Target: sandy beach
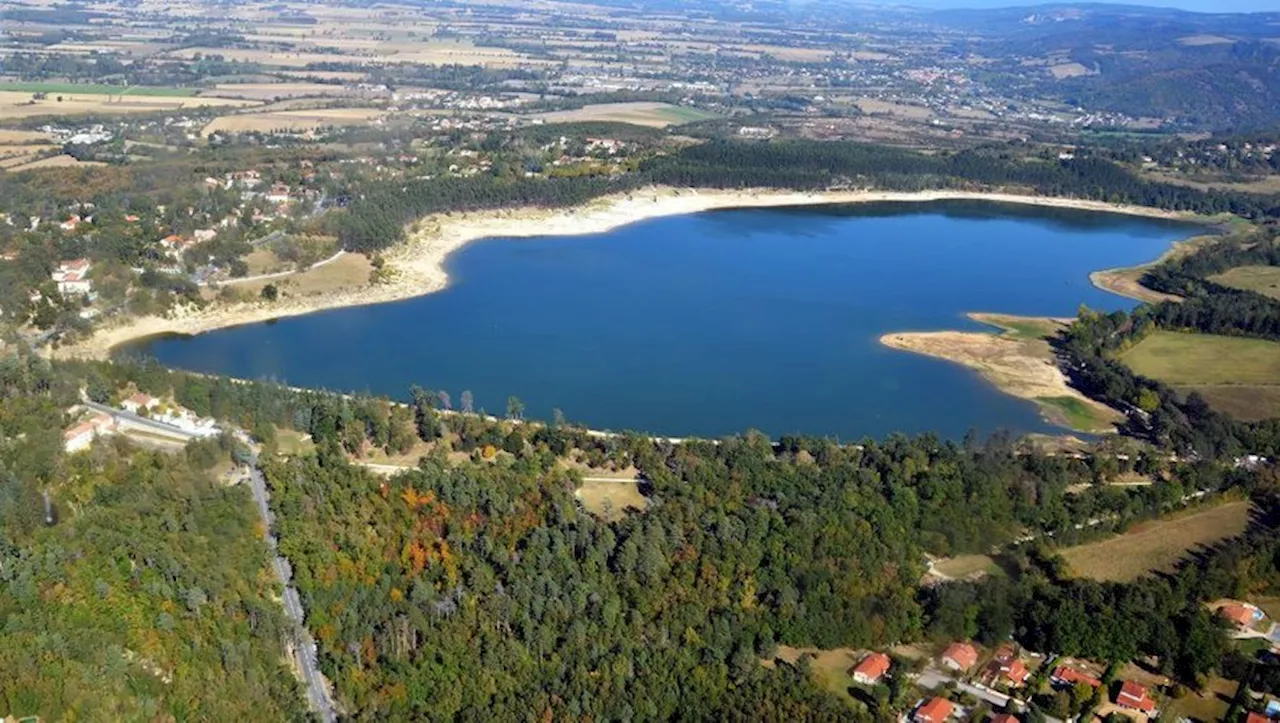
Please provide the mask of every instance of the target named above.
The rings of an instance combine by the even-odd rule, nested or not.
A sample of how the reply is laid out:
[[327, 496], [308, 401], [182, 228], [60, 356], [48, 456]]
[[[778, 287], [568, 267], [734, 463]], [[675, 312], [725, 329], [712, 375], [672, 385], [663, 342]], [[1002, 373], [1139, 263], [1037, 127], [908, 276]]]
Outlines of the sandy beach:
[[553, 210], [527, 208], [431, 215], [412, 224], [406, 241], [383, 254], [393, 273], [389, 280], [329, 294], [285, 298], [273, 303], [258, 301], [229, 304], [218, 302], [203, 310], [179, 311], [169, 316], [136, 318], [97, 330], [89, 340], [55, 350], [55, 357], [106, 358], [114, 347], [150, 336], [175, 333], [193, 335], [218, 329], [336, 308], [383, 303], [429, 294], [449, 284], [444, 262], [451, 253], [476, 240], [494, 237], [526, 237], [601, 233], [642, 220], [718, 209], [775, 207], [882, 202], [924, 202], [942, 200], [973, 200], [1101, 211], [1162, 218], [1186, 218], [1183, 214], [1156, 209], [1075, 199], [1010, 194], [955, 191], [895, 192], [878, 191], [780, 192], [773, 190], [747, 190], [733, 191], [650, 188], [598, 199], [581, 207]]
[[[1008, 324], [1023, 322], [1043, 328], [1050, 333], [1068, 323], [1071, 319], [1044, 319], [994, 314], [970, 313], [970, 319], [1004, 328], [1004, 332], [931, 331], [888, 333], [879, 338], [880, 343], [890, 348], [924, 355], [959, 364], [974, 370], [1004, 393], [1037, 403], [1043, 415], [1052, 423], [1090, 433], [1114, 431], [1113, 425], [1124, 419], [1119, 413], [1087, 397], [1072, 386], [1060, 368], [1048, 343], [1042, 338], [1014, 332]], [[1073, 415], [1064, 414], [1064, 404], [1078, 411]]]

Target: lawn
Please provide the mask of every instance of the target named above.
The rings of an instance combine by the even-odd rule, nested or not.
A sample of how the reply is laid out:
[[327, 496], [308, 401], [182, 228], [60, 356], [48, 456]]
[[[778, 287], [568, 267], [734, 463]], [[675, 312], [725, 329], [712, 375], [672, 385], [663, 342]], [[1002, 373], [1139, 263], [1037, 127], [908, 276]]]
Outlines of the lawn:
[[1263, 340], [1203, 334], [1156, 331], [1120, 355], [1120, 360], [1139, 374], [1173, 385], [1189, 386], [1235, 384], [1270, 385], [1280, 384], [1280, 343]]
[[60, 94], [130, 95], [139, 96], [183, 97], [195, 96], [197, 89], [153, 86], [121, 86], [105, 84], [78, 83], [14, 82], [0, 83], [0, 91]]
[[1211, 281], [1230, 287], [1254, 292], [1280, 300], [1280, 266], [1243, 266], [1230, 269], [1222, 273], [1209, 277]]
[[1143, 523], [1123, 534], [1098, 542], [1068, 548], [1060, 551], [1075, 575], [1099, 580], [1114, 581], [1130, 581], [1152, 571], [1168, 571], [1192, 549], [1241, 534], [1247, 528], [1251, 506], [1249, 501], [1237, 500], [1159, 520]]

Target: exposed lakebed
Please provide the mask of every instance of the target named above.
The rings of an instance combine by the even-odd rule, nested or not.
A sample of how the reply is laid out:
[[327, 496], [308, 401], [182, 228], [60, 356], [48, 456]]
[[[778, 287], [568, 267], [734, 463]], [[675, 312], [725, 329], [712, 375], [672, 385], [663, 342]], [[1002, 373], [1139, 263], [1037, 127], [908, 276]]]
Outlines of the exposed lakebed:
[[457, 400], [462, 390], [472, 390], [478, 406], [502, 414], [508, 395], [522, 398], [531, 417], [549, 418], [553, 407], [594, 428], [631, 429], [672, 436], [724, 434], [754, 428], [775, 435], [798, 432], [850, 438], [930, 431], [956, 439], [969, 430], [1060, 431], [1041, 420], [1034, 404], [1004, 395], [969, 369], [882, 347], [877, 338], [888, 332], [936, 329], [982, 329], [964, 315], [973, 310], [1070, 317], [1082, 303], [1103, 310], [1131, 308], [1133, 302], [1090, 286], [1090, 271], [1147, 262], [1195, 230], [1190, 224], [1094, 212], [965, 201], [927, 203], [717, 211], [645, 221], [596, 235], [484, 240], [466, 247], [448, 259], [452, 285], [440, 292], [399, 302], [334, 310], [187, 337], [154, 338], [131, 347], [174, 367], [340, 390], [405, 396], [410, 385], [447, 390]]

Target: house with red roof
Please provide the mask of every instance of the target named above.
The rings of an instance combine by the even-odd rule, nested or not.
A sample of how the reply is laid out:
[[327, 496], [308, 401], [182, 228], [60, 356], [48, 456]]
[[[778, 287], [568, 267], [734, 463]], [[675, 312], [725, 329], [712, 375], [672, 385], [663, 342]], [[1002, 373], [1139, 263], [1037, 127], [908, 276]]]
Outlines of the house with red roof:
[[854, 681], [866, 685], [874, 685], [888, 672], [891, 666], [891, 659], [886, 654], [877, 652], [867, 656], [853, 668], [852, 677]]
[[1155, 709], [1155, 702], [1151, 699], [1147, 687], [1133, 681], [1124, 681], [1116, 697], [1115, 702], [1118, 706], [1151, 714]]
[[1255, 624], [1263, 619], [1264, 614], [1257, 606], [1247, 603], [1233, 601], [1220, 606], [1217, 611], [1218, 615], [1228, 620], [1240, 629], [1251, 629]]
[[1072, 687], [1082, 683], [1094, 688], [1101, 686], [1102, 682], [1097, 678], [1065, 665], [1060, 665], [1051, 673], [1050, 682], [1057, 687]]
[[913, 723], [942, 723], [950, 718], [954, 711], [955, 707], [951, 701], [938, 697], [933, 697], [926, 701], [917, 708], [912, 717]]
[[943, 653], [940, 659], [942, 665], [952, 670], [961, 672], [968, 671], [977, 662], [978, 656], [976, 648], [968, 643], [952, 643]]
[[988, 723], [1019, 723], [1018, 717], [1012, 714], [1004, 713], [994, 715], [989, 719]]
[[1245, 719], [1245, 723], [1271, 723], [1271, 719], [1259, 713], [1253, 712], [1249, 712]]

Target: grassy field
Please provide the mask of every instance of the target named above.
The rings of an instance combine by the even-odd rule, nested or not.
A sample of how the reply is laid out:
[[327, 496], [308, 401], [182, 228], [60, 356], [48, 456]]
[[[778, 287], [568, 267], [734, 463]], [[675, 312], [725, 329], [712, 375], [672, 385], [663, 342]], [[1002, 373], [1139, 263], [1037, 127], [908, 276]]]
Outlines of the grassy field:
[[1174, 385], [1174, 389], [1183, 394], [1194, 391], [1200, 394], [1212, 408], [1243, 421], [1257, 421], [1280, 417], [1280, 385], [1212, 385], [1184, 386]]
[[1254, 292], [1280, 300], [1280, 267], [1274, 266], [1243, 266], [1230, 269], [1225, 272], [1209, 277], [1211, 280], [1226, 286]]
[[299, 297], [325, 294], [359, 287], [369, 283], [372, 266], [367, 257], [356, 253], [349, 253], [328, 264], [300, 273], [272, 279], [252, 281], [233, 285], [240, 294], [256, 297], [267, 284], [274, 284], [283, 296]]
[[33, 92], [0, 90], [0, 120], [10, 120], [44, 116], [61, 116], [91, 113], [107, 114], [146, 113], [201, 107], [244, 107], [256, 103], [241, 100], [187, 96], [176, 97], [131, 95], [123, 96], [86, 92], [77, 92], [73, 94], [53, 94], [42, 100], [33, 100]]
[[641, 494], [637, 482], [633, 481], [607, 482], [587, 481], [577, 490], [576, 495], [586, 510], [595, 515], [611, 520], [619, 519], [625, 515], [625, 510], [630, 508], [642, 511], [648, 506], [648, 499]]
[[14, 82], [0, 83], [0, 92], [10, 92], [62, 94], [123, 95], [138, 96], [185, 97], [196, 95], [198, 89], [186, 88], [146, 86], [120, 86], [104, 84], [79, 83]]
[[997, 574], [1002, 571], [992, 558], [986, 555], [972, 554], [938, 560], [933, 566], [933, 570], [948, 577], [956, 579], [962, 579], [980, 572], [991, 574]]
[[1056, 396], [1052, 397], [1038, 397], [1034, 399], [1041, 407], [1045, 415], [1054, 423], [1078, 430], [1110, 430], [1119, 421], [1114, 411], [1097, 405], [1075, 396]]
[[1156, 331], [1120, 355], [1120, 360], [1138, 373], [1170, 384], [1191, 386], [1233, 384], [1272, 385], [1280, 383], [1280, 343], [1263, 340], [1202, 334]]
[[654, 102], [622, 102], [616, 103], [587, 105], [579, 109], [544, 113], [534, 116], [548, 123], [566, 123], [590, 121], [612, 121], [652, 127], [663, 127], [709, 119], [716, 116], [699, 109]]
[[1099, 580], [1130, 581], [1152, 571], [1168, 571], [1192, 549], [1240, 534], [1247, 526], [1252, 503], [1241, 500], [1141, 524], [1126, 533], [1101, 541], [1064, 549], [1060, 552], [1075, 575]]
[[383, 117], [386, 111], [374, 108], [333, 108], [329, 109], [295, 110], [227, 115], [216, 118], [203, 128], [202, 133], [207, 136], [219, 131], [228, 133], [245, 132], [271, 132], [276, 131], [299, 132], [329, 126], [362, 125]]
[[1181, 698], [1171, 700], [1163, 712], [1163, 719], [1176, 721], [1184, 718], [1196, 721], [1218, 721], [1225, 720], [1232, 699], [1239, 684], [1216, 676], [1208, 680], [1202, 692], [1189, 691]]

